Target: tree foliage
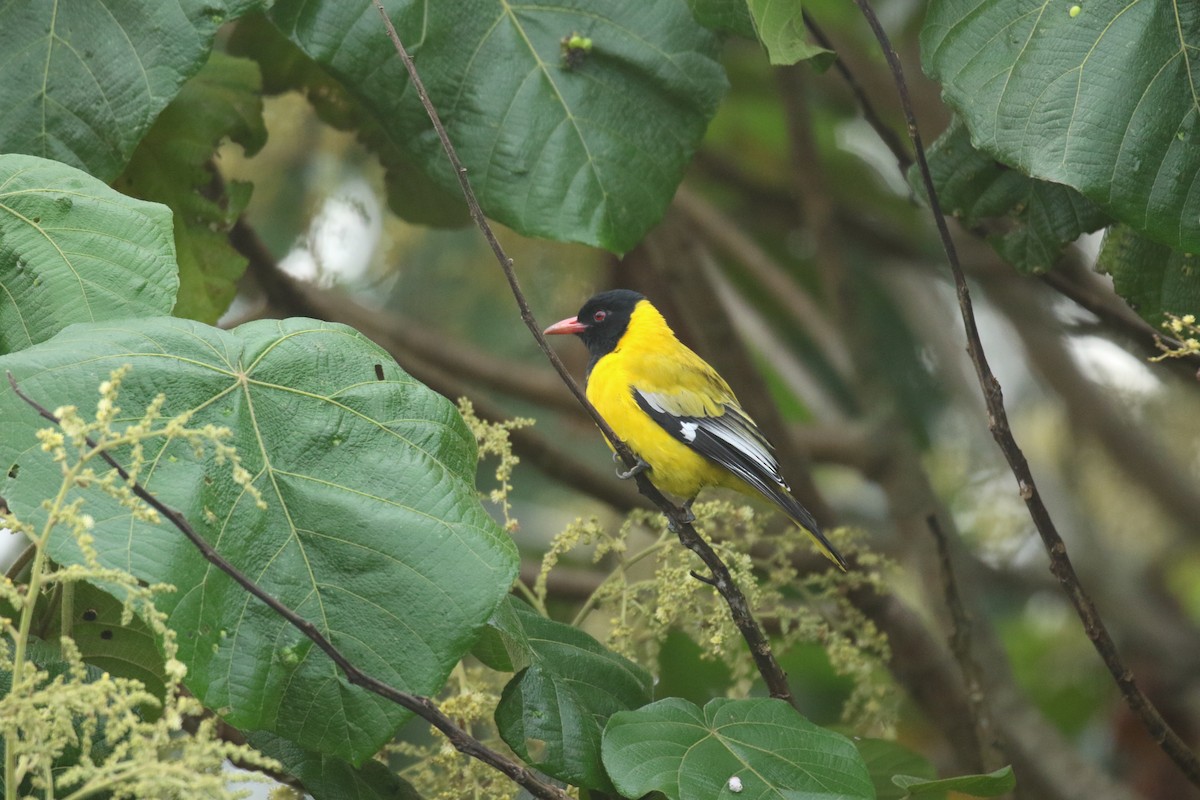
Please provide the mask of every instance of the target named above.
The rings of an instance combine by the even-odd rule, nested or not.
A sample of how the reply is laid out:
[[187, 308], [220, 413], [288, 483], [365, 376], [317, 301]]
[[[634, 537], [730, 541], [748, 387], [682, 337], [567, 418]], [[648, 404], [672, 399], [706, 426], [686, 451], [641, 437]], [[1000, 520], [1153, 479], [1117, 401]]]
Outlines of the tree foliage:
[[[881, 154], [891, 177], [911, 158], [889, 133], [863, 135], [900, 117], [860, 103], [890, 87], [863, 22], [832, 3], [751, 0], [381, 3], [412, 56], [485, 213], [538, 265], [567, 252], [530, 239], [587, 245], [625, 259], [528, 275], [539, 312], [565, 314], [583, 301], [585, 284], [621, 282], [652, 294], [685, 336], [732, 380], [777, 446], [799, 494], [824, 520], [854, 519], [833, 533], [855, 556], [856, 571], [840, 577], [752, 508], [705, 504], [700, 525], [749, 597], [800, 690], [796, 703], [756, 696], [753, 665], [719, 597], [659, 521], [594, 468], [608, 458], [514, 343], [522, 332], [466, 238], [425, 229], [467, 222], [454, 171], [372, 1], [38, 1], [0, 6], [0, 369], [62, 423], [55, 429], [15, 392], [0, 392], [0, 464], [8, 525], [33, 541], [3, 583], [0, 717], [6, 796], [178, 796], [228, 754], [283, 773], [317, 798], [453, 796], [464, 780], [493, 797], [517, 791], [481, 763], [465, 761], [398, 706], [350, 682], [321, 648], [217, 569], [98, 459], [108, 453], [256, 585], [306, 619], [357, 667], [401, 691], [441, 699], [446, 714], [480, 741], [586, 797], [821, 797], [996, 796], [1022, 781], [1050, 799], [1091, 784], [1096, 797], [1125, 797], [1100, 767], [1079, 759], [1055, 688], [980, 661], [1004, 650], [987, 611], [1012, 627], [1004, 644], [1041, 665], [1050, 646], [1013, 609], [1035, 594], [1027, 570], [988, 551], [1018, 528], [1015, 489], [969, 476], [997, 468], [946, 428], [979, 423], [962, 398], [936, 301], [917, 172], [899, 189], [877, 178]], [[1200, 299], [1193, 255], [1200, 247], [1200, 8], [1175, 0], [1050, 5], [1039, 0], [931, 0], [902, 42], [936, 84], [916, 85], [921, 124], [949, 120], [927, 154], [941, 206], [961, 222], [975, 267], [989, 300], [1015, 323], [1030, 361], [1078, 416], [1119, 419], [1094, 385], [1076, 375], [1033, 276], [1082, 304], [1111, 333], [1153, 346], [1152, 323], [1186, 335]], [[336, 158], [373, 177], [390, 210], [351, 204], [357, 217], [441, 243], [407, 253], [434, 266], [398, 268], [349, 299], [283, 277], [264, 239], [303, 202], [293, 190]], [[1139, 469], [1133, 443], [1094, 429], [1079, 438], [1140, 484], [1159, 517], [1128, 520], [1171, 540], [1200, 514], [1200, 495], [1161, 478], [1184, 474], [1171, 455]], [[935, 575], [926, 520], [960, 521], [945, 563], [993, 578], [964, 590], [980, 628], [951, 638], [924, 620], [952, 606]], [[1072, 516], [1083, 527], [1115, 479], [1092, 466], [1062, 469]], [[349, 158], [288, 127], [282, 111], [298, 92], [323, 124], [354, 135]], [[1081, 274], [1072, 242], [1099, 230], [1114, 292]], [[572, 508], [599, 498], [622, 518], [547, 522], [565, 484]], [[474, 482], [480, 451], [501, 456], [497, 489], [480, 495]], [[941, 735], [951, 769], [939, 780], [921, 725]], [[51, 725], [34, 725], [54, 690], [75, 700]], [[849, 92], [840, 87], [827, 37], [811, 17], [830, 21]], [[551, 433], [494, 421], [533, 409]], [[1123, 575], [1162, 589], [1195, 573]], [[189, 714], [199, 719], [176, 752], [164, 747]], [[854, 476], [811, 477], [810, 457]], [[217, 742], [217, 717], [250, 746]], [[912, 698], [922, 721], [895, 712], [901, 692]], [[546, 474], [512, 477], [520, 455]], [[147, 775], [156, 758], [184, 768], [157, 776]], [[1194, 619], [1176, 613], [1171, 630], [1194, 633]], [[1071, 690], [1105, 685], [1097, 667]], [[450, 267], [431, 250], [470, 252]], [[441, 314], [442, 340], [421, 329]], [[1188, 359], [1188, 341], [1159, 345]]]

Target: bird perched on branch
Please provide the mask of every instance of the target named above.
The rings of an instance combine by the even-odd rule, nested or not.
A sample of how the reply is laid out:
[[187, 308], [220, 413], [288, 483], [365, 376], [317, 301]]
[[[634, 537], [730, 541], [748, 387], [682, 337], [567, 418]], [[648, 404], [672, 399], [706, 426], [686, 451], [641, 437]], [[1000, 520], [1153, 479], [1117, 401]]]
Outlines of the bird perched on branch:
[[827, 540], [813, 517], [792, 495], [781, 474], [771, 445], [741, 407], [729, 386], [712, 367], [677, 339], [660, 312], [642, 295], [628, 290], [611, 290], [590, 297], [577, 315], [547, 327], [545, 334], [577, 334], [591, 353], [585, 393], [594, 407], [638, 458], [637, 467], [617, 474], [626, 479], [648, 468], [651, 481], [663, 492], [684, 498], [687, 512], [699, 491], [706, 486], [726, 487], [766, 497], [813, 537], [822, 552], [845, 571], [847, 562]]

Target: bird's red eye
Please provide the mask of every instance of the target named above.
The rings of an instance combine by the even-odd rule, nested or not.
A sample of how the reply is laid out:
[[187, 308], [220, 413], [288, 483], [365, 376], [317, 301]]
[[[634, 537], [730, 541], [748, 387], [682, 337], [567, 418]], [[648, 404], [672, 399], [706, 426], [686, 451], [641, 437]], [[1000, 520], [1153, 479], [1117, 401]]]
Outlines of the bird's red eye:
[[607, 311], [603, 310], [599, 310], [593, 313], [593, 318], [594, 322], [599, 323], [604, 321], [607, 316]]

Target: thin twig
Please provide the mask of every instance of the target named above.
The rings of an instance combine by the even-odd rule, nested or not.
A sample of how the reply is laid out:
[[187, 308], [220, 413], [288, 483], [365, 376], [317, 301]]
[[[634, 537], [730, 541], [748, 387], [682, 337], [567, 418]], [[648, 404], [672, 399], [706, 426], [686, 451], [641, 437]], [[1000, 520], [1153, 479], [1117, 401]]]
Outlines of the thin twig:
[[952, 625], [950, 644], [964, 679], [967, 703], [972, 721], [973, 747], [979, 755], [975, 768], [981, 771], [989, 771], [997, 766], [986, 762], [984, 743], [992, 739], [990, 732], [992, 726], [985, 702], [980, 668], [972, 653], [971, 634], [972, 622], [960, 595], [951, 559], [949, 543], [936, 514], [930, 513], [925, 520], [934, 540], [939, 560], [945, 602], [950, 613]]
[[[844, 58], [839, 55], [835, 60], [833, 66], [843, 79], [856, 99], [865, 119], [893, 154], [899, 164], [902, 174], [907, 172], [912, 163], [912, 158], [896, 133], [880, 117], [859, 81], [849, 68]], [[802, 11], [803, 21], [819, 45], [828, 50], [837, 51], [833, 44], [807, 11]]]
[[26, 547], [16, 558], [5, 573], [5, 577], [11, 581], [15, 582], [32, 560], [36, 552], [36, 547], [33, 543], [29, 543]]
[[847, 377], [852, 371], [850, 356], [844, 344], [821, 307], [768, 252], [716, 207], [686, 186], [680, 186], [673, 201], [695, 224], [695, 230], [717, 250], [728, 257], [734, 259], [788, 311], [791, 318], [819, 347], [823, 356], [830, 362], [842, 377]]
[[1000, 384], [992, 372], [983, 350], [968, 286], [943, 214], [925, 154], [904, 75], [898, 56], [868, 0], [854, 0], [874, 33], [893, 75], [931, 210], [954, 278], [960, 310], [967, 338], [967, 350], [975, 369], [989, 414], [989, 428], [1017, 480], [1019, 490], [1050, 557], [1050, 567], [1074, 606], [1087, 634], [1134, 714], [1167, 755], [1193, 784], [1200, 786], [1200, 761], [1163, 717], [1137, 684], [1131, 671], [1125, 664], [1092, 601], [1083, 588], [1068, 556], [1066, 547], [1037, 489], [1030, 467], [1009, 426]]
[[[124, 480], [135, 495], [157, 511], [181, 532], [206, 559], [311, 640], [343, 671], [348, 681], [414, 712], [440, 730], [460, 752], [488, 764], [501, 772], [535, 796], [544, 800], [568, 800], [568, 795], [556, 787], [544, 783], [531, 771], [522, 765], [490, 749], [459, 727], [428, 698], [399, 690], [360, 670], [312, 623], [272, 596], [222, 556], [191, 526], [182, 513], [162, 502], [131, 477], [121, 464], [105, 449], [98, 453]], [[62, 424], [57, 416], [23, 392], [12, 373], [7, 372], [8, 381], [13, 391], [44, 418], [56, 425]], [[87, 445], [95, 450], [97, 443], [87, 437]]]
[[[519, 307], [522, 319], [541, 349], [577, 400], [584, 408], [628, 468], [634, 468], [637, 459], [590, 403], [554, 350], [550, 348], [530, 308], [517, 279], [512, 262], [497, 240], [479, 205], [462, 163], [430, 99], [413, 62], [380, 0], [374, 0], [374, 4], [382, 17], [388, 34], [430, 119], [455, 173], [473, 218], [496, 257]], [[643, 472], [636, 477], [639, 490], [667, 516], [683, 545], [698, 555], [712, 573], [714, 585], [729, 607], [733, 621], [746, 641], [756, 665], [771, 695], [796, 705], [787, 682], [786, 674], [775, 659], [766, 634], [754, 618], [747, 600], [732, 578], [727, 566], [687, 520], [686, 512], [666, 498]]]

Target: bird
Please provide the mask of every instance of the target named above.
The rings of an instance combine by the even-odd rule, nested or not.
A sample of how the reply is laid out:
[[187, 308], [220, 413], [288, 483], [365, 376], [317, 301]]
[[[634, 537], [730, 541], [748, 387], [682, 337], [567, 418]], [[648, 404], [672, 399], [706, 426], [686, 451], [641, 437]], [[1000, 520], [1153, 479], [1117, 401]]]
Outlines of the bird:
[[625, 479], [649, 469], [648, 477], [661, 492], [685, 499], [684, 510], [691, 517], [691, 504], [704, 487], [726, 487], [768, 499], [811, 536], [821, 552], [845, 572], [849, 569], [843, 556], [833, 547], [810, 512], [793, 495], [782, 475], [773, 448], [717, 371], [678, 339], [659, 310], [644, 295], [624, 288], [600, 292], [587, 300], [578, 313], [546, 328], [543, 335], [576, 334], [591, 354], [586, 373], [586, 397], [617, 436], [637, 455], [637, 466], [617, 475]]

